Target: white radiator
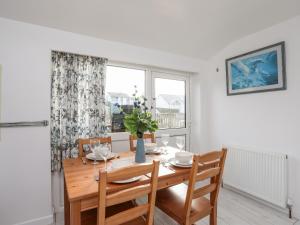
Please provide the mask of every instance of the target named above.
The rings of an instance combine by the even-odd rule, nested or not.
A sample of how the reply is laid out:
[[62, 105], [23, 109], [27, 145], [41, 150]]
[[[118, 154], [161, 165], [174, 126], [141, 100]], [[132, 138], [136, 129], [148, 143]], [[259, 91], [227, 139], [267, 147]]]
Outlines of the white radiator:
[[237, 189], [275, 205], [284, 208], [287, 206], [288, 192], [287, 178], [288, 174], [287, 165], [287, 155], [285, 154], [258, 152], [246, 150], [236, 147], [228, 147], [228, 152], [224, 172], [223, 183]]

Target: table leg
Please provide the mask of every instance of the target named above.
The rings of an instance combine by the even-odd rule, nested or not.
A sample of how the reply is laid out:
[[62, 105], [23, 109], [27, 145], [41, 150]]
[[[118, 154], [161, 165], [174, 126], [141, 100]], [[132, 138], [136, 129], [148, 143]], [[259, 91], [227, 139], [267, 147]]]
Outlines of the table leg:
[[65, 225], [70, 225], [70, 203], [68, 197], [65, 181], [64, 182], [64, 215]]
[[81, 204], [80, 200], [78, 201], [70, 202], [70, 224], [73, 225], [81, 225]]

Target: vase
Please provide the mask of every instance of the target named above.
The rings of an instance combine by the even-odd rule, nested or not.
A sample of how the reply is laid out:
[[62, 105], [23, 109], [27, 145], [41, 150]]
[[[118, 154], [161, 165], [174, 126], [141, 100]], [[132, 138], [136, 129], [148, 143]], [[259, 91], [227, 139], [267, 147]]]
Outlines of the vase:
[[138, 138], [137, 141], [136, 149], [135, 158], [135, 162], [138, 163], [144, 163], [146, 161], [145, 154], [144, 143], [144, 139], [142, 138]]

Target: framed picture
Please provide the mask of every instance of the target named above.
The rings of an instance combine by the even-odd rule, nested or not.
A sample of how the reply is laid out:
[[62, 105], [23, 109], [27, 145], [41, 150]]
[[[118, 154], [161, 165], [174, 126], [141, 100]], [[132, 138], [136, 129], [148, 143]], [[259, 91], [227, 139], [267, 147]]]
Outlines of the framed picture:
[[284, 90], [286, 89], [286, 81], [285, 58], [285, 42], [281, 42], [276, 44], [252, 51], [226, 60], [226, 67], [227, 89], [227, 95], [232, 95], [252, 93], [271, 91]]

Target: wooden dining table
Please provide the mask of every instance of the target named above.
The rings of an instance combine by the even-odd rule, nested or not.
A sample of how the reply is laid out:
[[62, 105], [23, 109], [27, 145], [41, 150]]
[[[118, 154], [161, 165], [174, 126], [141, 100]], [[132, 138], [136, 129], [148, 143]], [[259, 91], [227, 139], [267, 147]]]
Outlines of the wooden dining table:
[[[96, 165], [91, 164], [94, 161], [87, 160], [85, 165], [80, 157], [75, 159], [67, 159], [63, 161], [64, 177], [64, 207], [65, 225], [81, 225], [81, 213], [88, 210], [94, 209], [98, 207], [98, 183], [95, 178], [95, 174], [101, 169], [105, 169], [103, 161]], [[173, 166], [168, 163], [161, 163], [159, 168], [158, 189], [162, 189], [179, 184], [189, 179], [190, 168], [181, 168]], [[150, 176], [146, 175], [139, 180], [131, 183], [121, 184], [109, 184], [108, 187], [107, 192], [113, 192], [137, 185], [138, 184], [146, 183]], [[158, 160], [162, 162], [166, 162], [166, 160], [174, 156], [177, 149], [169, 147], [168, 151], [168, 155], [151, 155], [147, 156], [147, 161]], [[134, 157], [135, 152], [130, 151], [119, 153], [115, 158], [108, 161], [108, 167], [110, 167], [110, 163], [114, 160], [131, 157]]]

